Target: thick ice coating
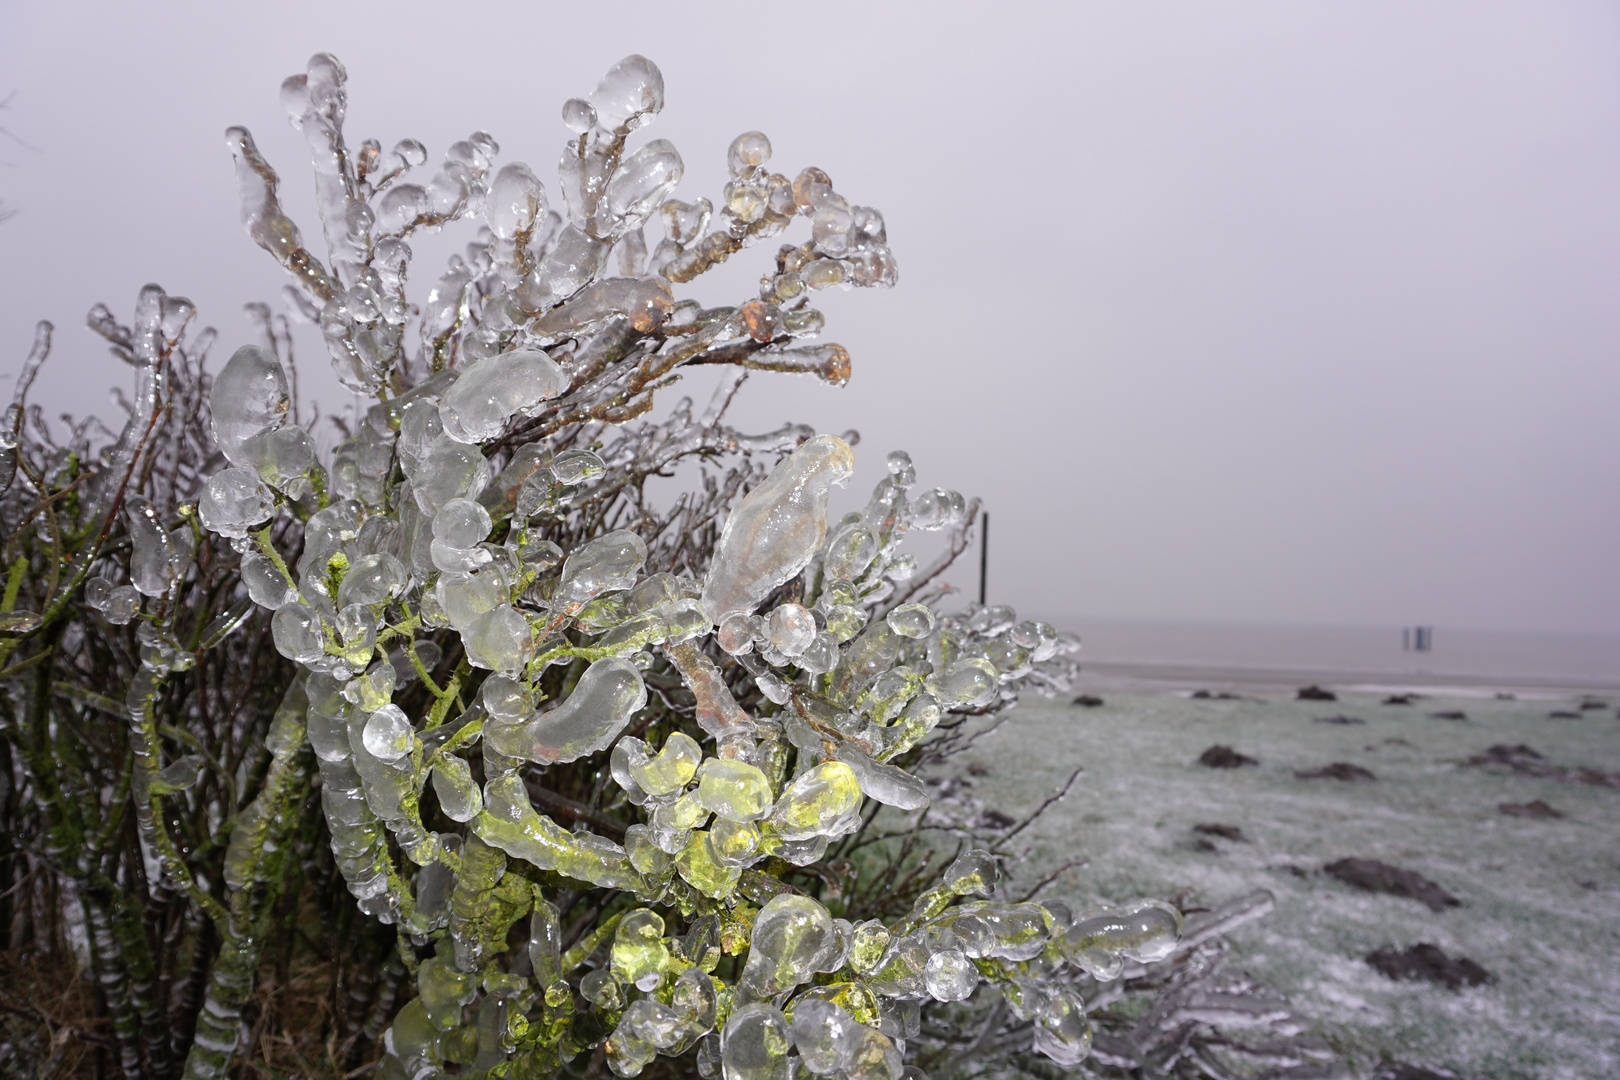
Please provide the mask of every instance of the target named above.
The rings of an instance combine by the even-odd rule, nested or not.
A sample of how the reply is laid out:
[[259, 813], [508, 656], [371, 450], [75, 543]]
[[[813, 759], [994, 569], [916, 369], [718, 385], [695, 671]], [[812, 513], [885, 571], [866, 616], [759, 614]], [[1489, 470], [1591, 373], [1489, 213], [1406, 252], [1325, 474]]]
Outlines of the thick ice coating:
[[788, 1054], [792, 1044], [792, 1035], [786, 1018], [780, 1010], [768, 1004], [755, 1003], [742, 1007], [733, 1013], [722, 1032], [720, 1053], [724, 1080], [786, 1080], [788, 1073]]
[[620, 733], [632, 715], [646, 704], [647, 694], [639, 669], [627, 659], [612, 657], [596, 660], [584, 673], [572, 693], [560, 706], [518, 724], [490, 724], [484, 732], [486, 741], [503, 755], [544, 764], [565, 763], [607, 748]]
[[824, 906], [809, 897], [789, 893], [775, 897], [762, 907], [755, 920], [746, 964], [737, 988], [752, 1000], [770, 999], [809, 980], [830, 958], [840, 943], [832, 919]]
[[237, 350], [215, 378], [210, 394], [212, 425], [219, 448], [234, 465], [249, 465], [241, 456], [242, 447], [248, 440], [278, 428], [286, 421], [290, 405], [287, 380], [279, 360], [268, 350], [251, 344]]
[[824, 541], [827, 529], [826, 510], [830, 487], [846, 482], [853, 471], [853, 453], [847, 442], [835, 435], [822, 434], [809, 439], [777, 466], [763, 483], [756, 487], [726, 519], [701, 599], [711, 621], [717, 624], [732, 613], [751, 613], [774, 589], [803, 570]]
[[597, 537], [570, 554], [561, 573], [554, 598], [554, 605], [573, 612], [590, 599], [605, 591], [628, 588], [647, 559], [646, 543], [634, 532], [619, 530]]
[[1063, 941], [1064, 952], [1072, 957], [1079, 957], [1090, 949], [1115, 954], [1136, 962], [1149, 963], [1164, 959], [1173, 951], [1180, 937], [1182, 922], [1180, 912], [1162, 901], [1144, 900], [1114, 911], [1087, 916], [1074, 924], [1065, 935]]
[[862, 790], [851, 767], [840, 761], [828, 761], [812, 768], [796, 779], [782, 794], [771, 813], [770, 820], [781, 838], [788, 841], [801, 840], [828, 834], [845, 816], [861, 806]]
[[535, 811], [517, 774], [509, 773], [486, 782], [484, 792], [485, 810], [472, 822], [479, 839], [543, 870], [550, 870], [604, 887], [635, 890], [641, 883], [622, 847], [590, 834], [573, 834]]
[[568, 385], [567, 375], [547, 354], [537, 349], [520, 349], [477, 360], [461, 369], [460, 376], [439, 402], [439, 414], [445, 435], [459, 443], [474, 444], [497, 437], [513, 415], [561, 393]]

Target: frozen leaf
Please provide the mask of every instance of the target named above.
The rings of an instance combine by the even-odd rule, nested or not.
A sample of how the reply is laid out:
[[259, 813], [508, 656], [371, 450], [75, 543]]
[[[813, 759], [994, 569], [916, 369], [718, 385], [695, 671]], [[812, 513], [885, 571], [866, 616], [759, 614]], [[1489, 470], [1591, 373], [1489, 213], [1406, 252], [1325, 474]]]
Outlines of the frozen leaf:
[[835, 825], [860, 806], [862, 794], [856, 775], [850, 766], [840, 761], [829, 761], [813, 767], [793, 781], [783, 792], [770, 815], [770, 820], [778, 835], [787, 840], [802, 840], [829, 833]]
[[372, 713], [364, 725], [363, 740], [366, 751], [381, 761], [392, 763], [409, 753], [415, 735], [409, 721], [397, 706], [389, 704]]
[[462, 369], [458, 378], [439, 402], [439, 414], [445, 436], [460, 443], [474, 444], [496, 438], [513, 415], [554, 397], [568, 387], [568, 377], [548, 355], [537, 349], [519, 349], [474, 361]]
[[826, 533], [826, 506], [830, 487], [845, 482], [853, 471], [853, 455], [847, 442], [835, 435], [816, 435], [797, 449], [727, 517], [701, 599], [713, 623], [737, 612], [750, 613], [772, 590], [804, 569], [821, 545]]
[[529, 720], [513, 724], [493, 724], [486, 729], [485, 740], [505, 756], [547, 764], [569, 762], [609, 747], [633, 715], [646, 704], [646, 689], [639, 670], [626, 659], [610, 657], [592, 662], [568, 698], [560, 705]]
[[749, 946], [748, 960], [739, 979], [738, 988], [754, 1000], [768, 999], [807, 981], [822, 968], [830, 952], [838, 947], [838, 939], [831, 917], [823, 906], [809, 897], [786, 892], [773, 898], [761, 908], [755, 919]]
[[628, 588], [646, 561], [647, 551], [645, 542], [634, 532], [621, 530], [608, 533], [590, 541], [572, 553], [564, 564], [554, 596], [554, 604], [570, 611], [575, 611], [587, 601], [603, 592]]
[[743, 1006], [732, 1014], [722, 1033], [720, 1054], [724, 1080], [786, 1080], [789, 1068], [788, 1053], [792, 1046], [791, 1033], [787, 1020], [780, 1010], [768, 1004], [756, 1003]]

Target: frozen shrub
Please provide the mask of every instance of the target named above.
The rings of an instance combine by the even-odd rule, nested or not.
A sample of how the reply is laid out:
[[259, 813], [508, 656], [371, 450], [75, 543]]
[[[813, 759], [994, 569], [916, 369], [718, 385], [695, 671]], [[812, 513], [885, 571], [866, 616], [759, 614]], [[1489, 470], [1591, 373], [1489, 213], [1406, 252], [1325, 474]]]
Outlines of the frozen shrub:
[[[339, 379], [370, 400], [327, 455], [297, 403], [287, 323], [252, 306], [256, 335], [209, 376], [210, 330], [188, 338], [191, 304], [149, 285], [128, 328], [98, 307], [90, 323], [138, 373], [126, 426], [109, 444], [86, 422], [59, 445], [24, 395], [49, 346], [45, 327], [4, 425], [6, 739], [19, 751], [7, 832], [72, 886], [126, 1076], [223, 1076], [265, 1016], [252, 991], [272, 956], [290, 957], [297, 925], [318, 921], [344, 993], [332, 1006], [345, 1069], [372, 1053], [379, 1077], [552, 1076], [597, 1052], [615, 1074], [634, 1077], [663, 1055], [733, 1080], [818, 1075], [896, 1080], [920, 1061], [945, 1072], [974, 1071], [986, 1052], [1073, 1067], [1090, 1051], [1088, 1004], [1129, 978], [1159, 977], [1186, 991], [1191, 951], [1263, 900], [1185, 942], [1181, 913], [1157, 900], [1076, 915], [1063, 903], [1002, 898], [996, 840], [963, 831], [953, 860], [872, 828], [876, 812], [920, 813], [933, 797], [915, 768], [946, 756], [966, 720], [1002, 711], [1023, 692], [1067, 689], [1075, 641], [1006, 607], [948, 609], [941, 573], [965, 547], [978, 505], [947, 489], [917, 490], [910, 458], [895, 452], [864, 508], [829, 522], [828, 491], [852, 476], [856, 439], [795, 426], [753, 435], [728, 425], [727, 406], [752, 370], [848, 380], [848, 352], [819, 340], [821, 289], [894, 285], [897, 271], [879, 212], [850, 202], [820, 169], [775, 173], [766, 136], [744, 132], [726, 153], [730, 178], [718, 203], [673, 199], [683, 160], [666, 140], [631, 143], [665, 101], [659, 69], [631, 55], [562, 111], [568, 133], [554, 190], [480, 131], [451, 146], [425, 179], [422, 145], [346, 141], [344, 68], [325, 53], [283, 84], [281, 100], [312, 147], [325, 256], [314, 254], [280, 206], [277, 175], [243, 127], [228, 131], [247, 232], [289, 272], [289, 313], [317, 325]], [[675, 288], [802, 218], [809, 237], [780, 244], [756, 294], [734, 307], [704, 308]], [[460, 223], [473, 235], [422, 297], [407, 296], [412, 234]], [[655, 396], [698, 364], [724, 370], [706, 406], [682, 399], [655, 421]], [[701, 479], [665, 506], [646, 484], [688, 461]], [[904, 548], [911, 532], [947, 530], [944, 556], [925, 568]], [[1152, 1029], [1109, 1053], [1152, 1055], [1190, 1041]]]

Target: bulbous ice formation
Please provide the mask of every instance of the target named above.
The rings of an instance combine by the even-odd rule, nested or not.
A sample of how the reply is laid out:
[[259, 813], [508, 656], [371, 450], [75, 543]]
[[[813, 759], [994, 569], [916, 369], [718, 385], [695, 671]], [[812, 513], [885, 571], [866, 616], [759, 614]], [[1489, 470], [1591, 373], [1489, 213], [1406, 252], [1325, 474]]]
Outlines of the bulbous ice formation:
[[757, 766], [738, 760], [711, 759], [699, 769], [700, 783], [697, 793], [698, 803], [722, 818], [737, 822], [757, 820], [769, 812], [772, 802], [768, 778]]
[[485, 731], [485, 740], [506, 757], [526, 759], [541, 764], [565, 763], [607, 748], [620, 733], [632, 715], [646, 704], [647, 694], [639, 669], [626, 659], [611, 657], [595, 661], [583, 674], [571, 695], [560, 706], [518, 724], [490, 724]]
[[646, 544], [638, 535], [627, 530], [619, 530], [598, 537], [583, 545], [569, 556], [563, 567], [553, 600], [554, 605], [571, 612], [602, 592], [626, 588], [631, 584], [647, 558]]
[[830, 487], [846, 482], [853, 471], [853, 453], [844, 439], [823, 433], [805, 442], [774, 469], [766, 480], [750, 492], [725, 522], [703, 591], [702, 603], [712, 622], [717, 624], [735, 612], [749, 613], [778, 586], [802, 571], [823, 543], [827, 530], [826, 509]]
[[724, 1080], [785, 1080], [788, 1074], [788, 1054], [792, 1044], [791, 1030], [783, 1013], [771, 1005], [756, 1003], [747, 1005], [733, 1013], [723, 1031], [721, 1041], [721, 1061]]
[[252, 528], [268, 520], [274, 512], [274, 497], [252, 469], [235, 467], [220, 472], [209, 478], [198, 504], [198, 513], [204, 527], [228, 537], [243, 537]]
[[770, 820], [781, 838], [789, 841], [802, 840], [829, 834], [842, 819], [861, 805], [862, 790], [851, 767], [840, 761], [828, 761], [812, 768], [796, 779], [782, 794], [771, 813]]
[[763, 906], [755, 920], [749, 947], [749, 956], [737, 987], [752, 1000], [770, 999], [809, 980], [836, 952], [840, 943], [832, 918], [823, 906], [809, 897], [790, 893], [777, 896]]
[[497, 437], [513, 415], [561, 393], [568, 386], [568, 377], [548, 355], [537, 349], [521, 349], [473, 361], [462, 369], [458, 378], [445, 393], [439, 404], [439, 414], [445, 436], [460, 443], [475, 444]]
[[234, 465], [247, 465], [240, 452], [248, 440], [279, 428], [285, 422], [290, 405], [287, 380], [281, 364], [274, 354], [259, 346], [247, 345], [237, 350], [215, 378], [210, 394], [210, 407], [214, 434], [220, 449]]
[[835, 1076], [850, 1063], [858, 1036], [859, 1024], [848, 1012], [833, 1002], [802, 997], [794, 1005], [792, 1017], [792, 1033], [804, 1067], [814, 1074], [825, 1076]]
[[1179, 941], [1182, 927], [1182, 916], [1174, 907], [1161, 901], [1143, 900], [1120, 909], [1088, 916], [1077, 921], [1064, 935], [1062, 946], [1064, 953], [1082, 967], [1107, 969], [1116, 966], [1109, 961], [1112, 956], [1143, 963], [1155, 962], [1170, 956]]
[[626, 134], [644, 125], [663, 108], [665, 96], [664, 81], [660, 70], [654, 62], [639, 54], [631, 54], [618, 62], [603, 75], [590, 97], [589, 104], [594, 111], [594, 122], [609, 131]]

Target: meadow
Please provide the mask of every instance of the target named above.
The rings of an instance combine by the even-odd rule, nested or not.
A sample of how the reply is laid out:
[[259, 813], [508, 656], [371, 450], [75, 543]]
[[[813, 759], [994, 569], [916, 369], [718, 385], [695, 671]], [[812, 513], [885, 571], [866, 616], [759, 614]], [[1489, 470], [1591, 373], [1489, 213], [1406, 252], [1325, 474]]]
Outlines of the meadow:
[[[1620, 1075], [1620, 725], [1613, 702], [1545, 694], [1502, 701], [1485, 692], [1429, 691], [1407, 705], [1384, 704], [1385, 692], [1340, 692], [1337, 701], [1305, 701], [1279, 689], [1195, 699], [1187, 690], [1107, 692], [1094, 707], [1028, 698], [969, 754], [969, 803], [1018, 818], [1079, 766], [1084, 770], [1066, 798], [1019, 837], [1020, 880], [1033, 883], [1071, 859], [1083, 863], [1060, 874], [1040, 895], [1096, 903], [1156, 895], [1195, 910], [1262, 886], [1277, 895], [1276, 912], [1235, 934], [1233, 962], [1289, 995], [1296, 1010], [1365, 1076], [1401, 1063], [1473, 1077], [1577, 1078]], [[1493, 981], [1454, 989], [1426, 981], [1389, 978], [1366, 961], [1371, 952], [1421, 943], [1481, 965]], [[1411, 897], [1359, 891], [1322, 870], [1345, 858], [1371, 859], [1420, 874], [1460, 901], [1437, 910]], [[1227, 746], [1256, 764], [1218, 769], [1196, 763], [1211, 746]], [[1539, 802], [1561, 817], [1516, 816], [1499, 808]], [[1336, 764], [1353, 766], [1316, 779], [1300, 776]]]

